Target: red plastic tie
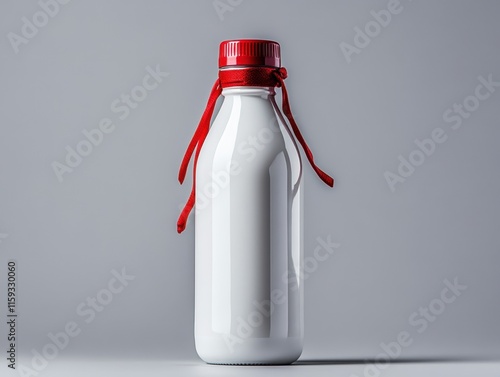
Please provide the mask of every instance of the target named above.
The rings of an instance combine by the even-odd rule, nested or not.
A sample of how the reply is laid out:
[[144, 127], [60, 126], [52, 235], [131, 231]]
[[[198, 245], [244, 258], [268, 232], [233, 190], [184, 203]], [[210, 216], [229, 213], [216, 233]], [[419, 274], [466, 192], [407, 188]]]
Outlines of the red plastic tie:
[[222, 92], [222, 88], [240, 86], [281, 87], [282, 91], [282, 109], [289, 122], [293, 132], [296, 138], [302, 147], [307, 158], [313, 169], [322, 181], [332, 188], [334, 184], [333, 178], [320, 169], [316, 164], [312, 153], [301, 133], [291, 111], [288, 95], [284, 81], [287, 77], [287, 72], [285, 68], [254, 67], [256, 68], [248, 68], [225, 70], [219, 71], [219, 77], [212, 88], [206, 107], [195, 132], [188, 146], [180, 166], [178, 178], [182, 185], [186, 176], [188, 166], [194, 151], [195, 154], [193, 168], [193, 180], [191, 192], [187, 202], [178, 219], [177, 226], [178, 233], [184, 232], [186, 226], [187, 220], [191, 211], [195, 204], [195, 185], [197, 161], [202, 146], [209, 131], [211, 118], [218, 98]]

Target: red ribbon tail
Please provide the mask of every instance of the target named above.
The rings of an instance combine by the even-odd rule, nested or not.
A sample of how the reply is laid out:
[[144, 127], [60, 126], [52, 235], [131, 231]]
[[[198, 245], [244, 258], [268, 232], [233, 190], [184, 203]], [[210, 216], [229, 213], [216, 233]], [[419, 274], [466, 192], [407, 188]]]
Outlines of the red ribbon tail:
[[178, 181], [182, 184], [185, 178], [190, 159], [206, 127], [209, 127], [210, 120], [212, 116], [215, 106], [215, 104], [221, 92], [220, 83], [218, 79], [213, 86], [205, 109], [197, 128], [188, 146], [181, 163], [178, 175]]
[[198, 157], [210, 127], [210, 121], [218, 98], [222, 91], [219, 80], [217, 80], [212, 88], [205, 110], [201, 118], [197, 128], [188, 146], [180, 166], [178, 179], [181, 184], [182, 184], [185, 178], [190, 159], [196, 147], [195, 156], [193, 166], [193, 180], [191, 193], [177, 221], [177, 229], [178, 233], [182, 233], [186, 227], [187, 220], [191, 211], [195, 204], [195, 189], [196, 169]]
[[[334, 187], [334, 179], [329, 175], [319, 168], [314, 161], [314, 157], [304, 138], [301, 133], [295, 120], [292, 114], [289, 102], [288, 95], [284, 81], [281, 72], [276, 75], [282, 89], [282, 105], [283, 111], [289, 121], [294, 134], [296, 138], [300, 143], [309, 162], [311, 166], [321, 180], [330, 187]], [[286, 75], [286, 70], [284, 74]]]
[[188, 216], [193, 207], [195, 202], [195, 199], [194, 184], [190, 195], [178, 219], [177, 224], [177, 229], [178, 233], [182, 233], [185, 230]]

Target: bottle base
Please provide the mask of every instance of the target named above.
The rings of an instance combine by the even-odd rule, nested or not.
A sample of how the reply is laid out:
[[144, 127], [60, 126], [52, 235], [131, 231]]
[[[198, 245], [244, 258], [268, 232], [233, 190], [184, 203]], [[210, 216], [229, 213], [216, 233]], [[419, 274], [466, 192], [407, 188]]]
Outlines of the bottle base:
[[225, 338], [221, 337], [196, 337], [196, 350], [200, 358], [208, 364], [225, 365], [287, 365], [296, 361], [300, 356], [302, 352], [302, 338], [255, 338], [237, 339], [237, 342], [229, 336]]

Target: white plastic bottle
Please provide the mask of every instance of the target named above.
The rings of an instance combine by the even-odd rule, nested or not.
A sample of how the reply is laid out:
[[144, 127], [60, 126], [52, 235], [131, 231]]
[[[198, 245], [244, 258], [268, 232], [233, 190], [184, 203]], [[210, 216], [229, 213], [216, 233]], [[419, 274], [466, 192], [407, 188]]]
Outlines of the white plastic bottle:
[[[294, 136], [275, 101], [275, 86], [279, 85], [280, 51], [277, 42], [255, 40], [224, 41], [220, 48], [220, 74], [208, 107], [210, 115], [219, 92], [225, 99], [208, 133], [207, 127], [198, 134], [199, 154], [196, 164], [195, 197], [195, 339], [197, 353], [205, 362], [217, 364], [287, 364], [296, 361], [302, 352], [303, 333], [302, 230], [302, 164]], [[206, 114], [200, 125], [209, 122], [210, 116]]]

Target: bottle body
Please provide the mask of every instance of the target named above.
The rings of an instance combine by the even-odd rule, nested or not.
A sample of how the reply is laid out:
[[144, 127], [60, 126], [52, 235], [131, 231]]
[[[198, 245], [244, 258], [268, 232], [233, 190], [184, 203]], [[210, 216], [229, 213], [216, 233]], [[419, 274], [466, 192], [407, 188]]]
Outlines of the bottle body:
[[224, 101], [213, 123], [199, 156], [196, 175], [195, 238], [195, 340], [197, 353], [206, 362], [219, 364], [286, 364], [295, 361], [302, 351], [303, 328], [302, 239], [302, 165], [296, 145], [274, 100], [274, 89], [261, 87], [235, 87], [223, 89]]

